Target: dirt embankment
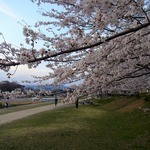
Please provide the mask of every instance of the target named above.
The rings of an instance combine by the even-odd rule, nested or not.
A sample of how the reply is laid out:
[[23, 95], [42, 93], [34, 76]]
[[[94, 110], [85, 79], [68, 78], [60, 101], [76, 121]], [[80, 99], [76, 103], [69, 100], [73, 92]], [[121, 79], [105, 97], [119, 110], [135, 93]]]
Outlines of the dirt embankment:
[[129, 99], [118, 99], [120, 100], [116, 100], [105, 105], [102, 107], [105, 109], [113, 110], [121, 112], [131, 112], [135, 110], [135, 109], [139, 109], [139, 107], [143, 107], [144, 105], [144, 100], [139, 99], [135, 100]]
[[128, 104], [128, 105], [124, 107], [119, 109], [118, 111], [121, 112], [131, 112], [136, 109], [139, 109], [140, 106], [141, 108], [144, 104], [144, 100], [135, 100], [137, 101], [133, 101], [133, 102]]

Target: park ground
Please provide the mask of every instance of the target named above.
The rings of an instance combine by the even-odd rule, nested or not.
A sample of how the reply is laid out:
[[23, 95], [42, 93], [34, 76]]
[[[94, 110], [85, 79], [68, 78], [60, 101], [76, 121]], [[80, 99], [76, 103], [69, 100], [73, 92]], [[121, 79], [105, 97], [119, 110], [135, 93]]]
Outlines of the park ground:
[[46, 111], [15, 121], [0, 126], [1, 131], [0, 136], [0, 149], [3, 150], [63, 150], [125, 150], [148, 150], [150, 146], [150, 111], [146, 108], [150, 108], [150, 101], [145, 102], [144, 100], [133, 97], [125, 97], [121, 98], [99, 99], [93, 99], [93, 105], [80, 105], [77, 110], [73, 104], [73, 106], [51, 110]]

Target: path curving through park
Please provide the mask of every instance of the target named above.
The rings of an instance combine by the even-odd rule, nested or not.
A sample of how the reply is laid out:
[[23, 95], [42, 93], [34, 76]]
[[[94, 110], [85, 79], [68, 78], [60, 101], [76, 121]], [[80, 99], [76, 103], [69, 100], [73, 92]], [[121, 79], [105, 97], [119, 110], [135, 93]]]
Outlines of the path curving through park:
[[12, 121], [20, 119], [25, 117], [30, 116], [34, 114], [39, 113], [44, 111], [56, 109], [69, 106], [71, 104], [66, 104], [58, 103], [57, 106], [51, 105], [43, 106], [35, 108], [24, 110], [11, 113], [7, 113], [7, 114], [0, 115], [0, 125], [8, 123]]

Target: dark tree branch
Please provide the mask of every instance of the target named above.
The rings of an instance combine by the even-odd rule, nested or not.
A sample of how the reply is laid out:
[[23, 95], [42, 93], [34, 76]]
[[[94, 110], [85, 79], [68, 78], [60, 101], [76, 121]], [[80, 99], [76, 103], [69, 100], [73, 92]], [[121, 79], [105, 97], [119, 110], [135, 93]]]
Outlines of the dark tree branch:
[[53, 62], [51, 61], [56, 62], [63, 62], [61, 63], [74, 62], [82, 60], [80, 59], [73, 60], [71, 59], [67, 60], [63, 60], [53, 59], [48, 59], [44, 61], [49, 61]]
[[114, 81], [120, 81], [124, 79], [131, 78], [135, 78], [147, 75], [150, 75], [150, 72], [146, 72], [144, 73], [140, 73], [135, 75], [131, 75], [125, 76], [117, 80]]
[[[149, 67], [150, 63], [149, 63], [145, 65], [137, 64], [140, 68], [138, 68], [138, 69], [124, 75], [125, 76], [119, 77], [117, 78], [112, 81], [109, 82], [109, 84], [108, 82], [106, 86], [108, 86], [115, 82], [121, 81], [125, 79], [134, 78], [141, 77], [142, 76], [149, 75], [150, 77], [150, 70], [149, 72], [150, 68]], [[144, 72], [140, 72], [142, 73], [138, 72], [142, 70], [145, 69], [143, 70], [148, 69], [148, 71]]]
[[[45, 59], [56, 57], [60, 55], [74, 52], [81, 51], [91, 48], [98, 46], [106, 42], [108, 42], [112, 40], [122, 36], [130, 33], [139, 31], [140, 30], [149, 26], [150, 24], [150, 22], [146, 22], [148, 23], [145, 23], [134, 28], [129, 29], [125, 31], [119, 33], [115, 35], [109, 37], [103, 41], [100, 41], [96, 43], [86, 46], [73, 49], [70, 49], [66, 50], [53, 54], [49, 56], [40, 57], [35, 59], [29, 60], [28, 59], [27, 63], [39, 62], [37, 61], [47, 60]], [[11, 66], [21, 65], [21, 63], [19, 62], [13, 62], [9, 63], [0, 63], [0, 67], [4, 67]]]

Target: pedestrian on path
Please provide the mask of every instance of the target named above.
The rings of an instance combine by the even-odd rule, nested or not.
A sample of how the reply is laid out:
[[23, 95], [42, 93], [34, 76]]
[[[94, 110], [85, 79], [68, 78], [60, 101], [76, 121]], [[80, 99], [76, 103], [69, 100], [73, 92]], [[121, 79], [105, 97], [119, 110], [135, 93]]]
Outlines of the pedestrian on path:
[[76, 108], [78, 108], [79, 99], [80, 98], [76, 97], [75, 104], [76, 104]]
[[55, 97], [55, 107], [57, 105], [58, 99], [59, 98]]
[[7, 97], [5, 103], [6, 108], [8, 108], [9, 104], [9, 97]]

